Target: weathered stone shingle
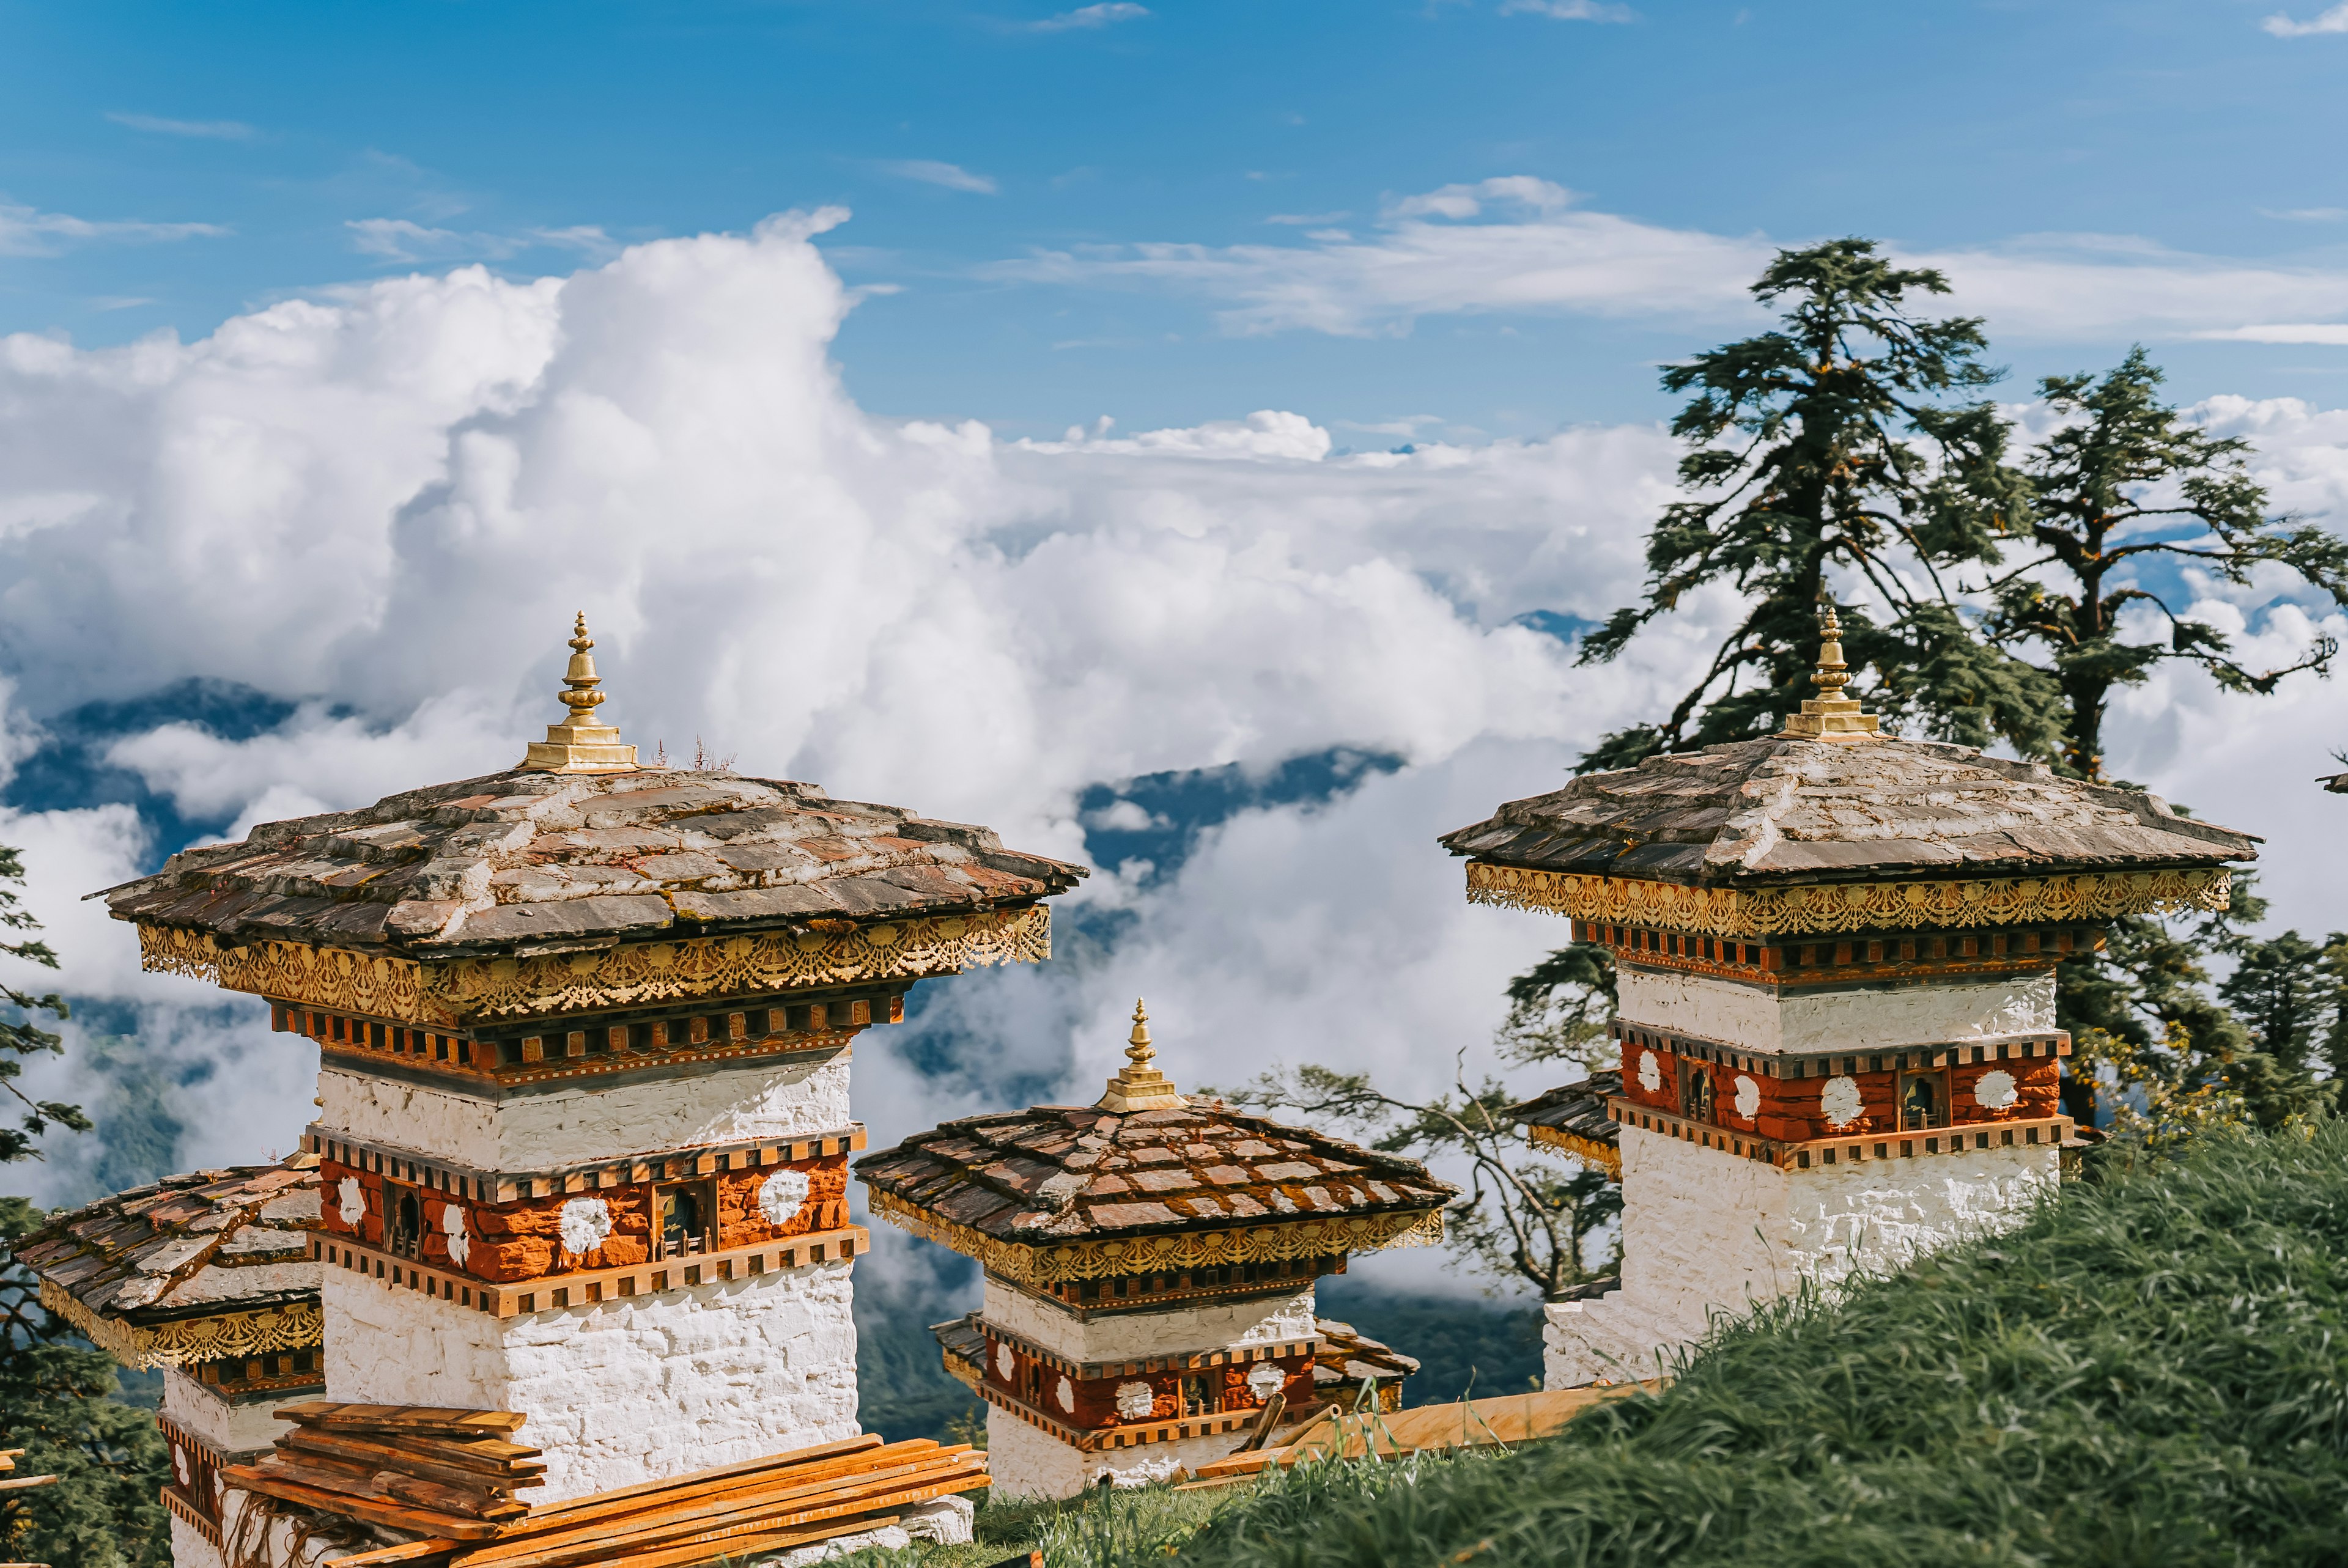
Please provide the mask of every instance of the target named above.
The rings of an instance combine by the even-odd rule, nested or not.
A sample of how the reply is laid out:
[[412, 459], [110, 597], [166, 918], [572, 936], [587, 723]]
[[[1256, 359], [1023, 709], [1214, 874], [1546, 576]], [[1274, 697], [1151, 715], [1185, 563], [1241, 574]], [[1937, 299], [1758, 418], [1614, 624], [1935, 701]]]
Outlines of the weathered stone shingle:
[[1452, 853], [1508, 866], [1711, 886], [1736, 886], [1890, 876], [2011, 876], [2104, 870], [2208, 866], [2256, 858], [2257, 837], [2176, 815], [2156, 795], [2060, 778], [2042, 765], [2002, 760], [1964, 746], [1884, 738], [1852, 743], [1776, 737], [1652, 758], [1634, 768], [1583, 776], [1550, 794], [1508, 803], [1491, 818], [1441, 837]]
[[520, 944], [635, 939], [656, 936], [973, 913], [1021, 907], [1070, 887], [1086, 867], [1005, 850], [990, 829], [922, 819], [899, 807], [834, 801], [811, 785], [716, 774], [651, 771], [616, 774], [507, 774], [403, 793], [365, 809], [257, 825], [245, 842], [181, 851], [157, 874], [108, 891], [115, 916], [139, 923], [201, 930], [232, 942], [268, 938], [433, 958], [507, 951]]

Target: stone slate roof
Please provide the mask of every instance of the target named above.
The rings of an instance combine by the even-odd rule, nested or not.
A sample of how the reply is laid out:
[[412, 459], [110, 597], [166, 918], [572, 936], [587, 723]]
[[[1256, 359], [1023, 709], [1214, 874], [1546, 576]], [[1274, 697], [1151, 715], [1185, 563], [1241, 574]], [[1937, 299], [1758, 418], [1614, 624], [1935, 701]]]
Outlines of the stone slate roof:
[[15, 1256], [46, 1282], [63, 1289], [95, 1317], [139, 1327], [318, 1298], [321, 1266], [309, 1257], [309, 1232], [319, 1221], [320, 1199], [316, 1156], [304, 1153], [280, 1163], [199, 1171], [118, 1194], [52, 1218], [15, 1248]]
[[1508, 1117], [1524, 1126], [1547, 1128], [1595, 1144], [1617, 1145], [1620, 1129], [1608, 1114], [1607, 1100], [1622, 1092], [1622, 1074], [1621, 1069], [1605, 1069], [1507, 1109]]
[[1303, 1219], [1430, 1211], [1443, 1206], [1458, 1190], [1429, 1175], [1424, 1164], [1230, 1109], [1216, 1102], [1193, 1102], [1188, 1108], [1143, 1111], [1119, 1116], [1096, 1107], [1041, 1107], [953, 1121], [856, 1162], [856, 1173], [873, 1189], [991, 1238], [1035, 1245]]
[[427, 958], [510, 953], [520, 948], [952, 914], [1023, 906], [1071, 886], [1086, 867], [1004, 850], [991, 829], [927, 820], [901, 808], [832, 800], [813, 785], [703, 772], [648, 770], [614, 775], [510, 772], [395, 794], [364, 809], [258, 825], [244, 842], [181, 851], [153, 876], [108, 890], [117, 918], [208, 932], [233, 943], [276, 939]]
[[2041, 764], [2003, 761], [1962, 745], [1882, 738], [1852, 743], [1776, 737], [1651, 758], [1632, 769], [1585, 775], [1553, 793], [1506, 804], [1493, 818], [1441, 837], [1452, 853], [1509, 866], [1705, 886], [1746, 886], [1912, 875], [1972, 877], [2206, 866], [2255, 858], [2257, 837], [2174, 815], [2157, 795], [2061, 779]]
[[1314, 1368], [1315, 1391], [1325, 1399], [1345, 1385], [1358, 1386], [1364, 1379], [1379, 1383], [1398, 1382], [1420, 1369], [1420, 1361], [1356, 1330], [1350, 1323], [1317, 1317], [1316, 1333], [1323, 1343]]

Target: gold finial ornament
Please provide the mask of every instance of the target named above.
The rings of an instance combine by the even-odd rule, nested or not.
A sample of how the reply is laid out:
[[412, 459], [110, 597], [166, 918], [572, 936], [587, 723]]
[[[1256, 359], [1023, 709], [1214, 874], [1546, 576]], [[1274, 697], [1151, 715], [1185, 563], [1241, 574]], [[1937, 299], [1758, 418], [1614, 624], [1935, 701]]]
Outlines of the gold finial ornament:
[[1155, 1054], [1149, 1035], [1144, 1002], [1138, 998], [1126, 1054], [1128, 1064], [1107, 1081], [1107, 1092], [1097, 1103], [1097, 1108], [1120, 1114], [1139, 1111], [1184, 1108], [1188, 1102], [1170, 1080], [1151, 1065]]
[[566, 689], [558, 695], [569, 712], [563, 723], [549, 726], [546, 741], [530, 743], [519, 770], [566, 773], [614, 773], [638, 770], [635, 745], [621, 743], [617, 726], [596, 723], [592, 711], [605, 700], [591, 651], [594, 645], [581, 610], [569, 646], [573, 650], [562, 682]]
[[1843, 743], [1879, 740], [1879, 717], [1863, 712], [1859, 702], [1842, 695], [1851, 678], [1841, 650], [1841, 630], [1834, 604], [1822, 596], [1819, 623], [1821, 644], [1818, 667], [1812, 678], [1821, 695], [1803, 702], [1800, 713], [1789, 716], [1780, 735]]

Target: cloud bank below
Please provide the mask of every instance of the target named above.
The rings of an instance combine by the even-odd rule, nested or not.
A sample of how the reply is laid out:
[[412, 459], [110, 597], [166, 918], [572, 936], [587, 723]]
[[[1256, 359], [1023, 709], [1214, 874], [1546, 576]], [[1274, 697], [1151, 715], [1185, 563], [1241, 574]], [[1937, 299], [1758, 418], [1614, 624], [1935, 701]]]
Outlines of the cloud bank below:
[[[1584, 744], [1675, 696], [1733, 608], [1716, 596], [1689, 603], [1614, 666], [1581, 670], [1550, 627], [1596, 620], [1637, 592], [1644, 531], [1668, 495], [1674, 448], [1653, 426], [1578, 427], [1544, 440], [1342, 456], [1307, 416], [1270, 410], [1186, 429], [1004, 444], [981, 425], [879, 419], [844, 395], [829, 346], [854, 299], [810, 242], [843, 212], [774, 218], [751, 233], [658, 241], [568, 275], [514, 282], [478, 267], [388, 280], [236, 317], [209, 337], [84, 352], [49, 336], [0, 338], [0, 676], [9, 682], [0, 765], [30, 770], [69, 726], [200, 681], [273, 698], [285, 716], [242, 733], [164, 710], [117, 726], [101, 761], [181, 818], [221, 832], [506, 767], [551, 719], [572, 611], [591, 615], [614, 719], [635, 743], [734, 755], [738, 768], [996, 826], [1014, 845], [1081, 859], [1095, 829], [1151, 821], [1132, 800], [1085, 809], [1087, 790], [1229, 764], [1249, 773], [1339, 749], [1392, 760], [1321, 794], [1236, 809], [1199, 831], [1179, 866], [1109, 865], [1062, 914], [1061, 957], [1044, 968], [938, 982], [914, 1024], [866, 1038], [858, 1099], [878, 1144], [936, 1118], [1089, 1087], [1114, 1066], [1134, 994], [1148, 996], [1166, 1068], [1184, 1082], [1233, 1083], [1274, 1060], [1343, 1060], [1406, 1089], [1433, 1089], [1500, 1019], [1504, 982], [1565, 936], [1553, 920], [1469, 907], [1434, 835], [1556, 783]], [[244, 1005], [137, 968], [131, 935], [78, 896], [152, 866], [158, 817], [116, 802], [23, 799], [0, 815], [0, 840], [26, 847], [34, 903], [97, 1029], [138, 1029], [171, 1064], [183, 1164], [245, 1161], [289, 1145], [309, 1116], [308, 1067]], [[2302, 680], [2259, 705], [2179, 682], [2130, 693], [2128, 771], [2230, 824], [2313, 845], [2337, 804], [2302, 784], [2348, 723], [2337, 688]], [[2337, 516], [2348, 481], [2348, 414], [2239, 399], [2207, 413], [2252, 440], [2290, 505]], [[1550, 200], [1543, 190], [1492, 184], [1430, 195], [1422, 222]], [[2320, 921], [2321, 856], [2291, 856], [2269, 878], [2288, 918]], [[2210, 599], [2255, 639], [2302, 630], [2268, 594]], [[78, 1196], [93, 1155], [60, 1144], [39, 1196]], [[107, 1087], [65, 1065], [58, 1086], [96, 1095]]]

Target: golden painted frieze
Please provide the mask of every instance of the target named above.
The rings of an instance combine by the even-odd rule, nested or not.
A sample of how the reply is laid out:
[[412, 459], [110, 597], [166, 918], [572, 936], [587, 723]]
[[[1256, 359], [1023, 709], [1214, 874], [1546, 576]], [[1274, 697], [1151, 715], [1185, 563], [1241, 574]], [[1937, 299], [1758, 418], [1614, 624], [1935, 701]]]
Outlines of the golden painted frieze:
[[1080, 1280], [1259, 1263], [1295, 1261], [1384, 1248], [1434, 1245], [1443, 1236], [1443, 1210], [1326, 1217], [1280, 1224], [1035, 1246], [999, 1239], [953, 1223], [878, 1187], [868, 1188], [870, 1206], [906, 1229], [978, 1260], [988, 1271], [1014, 1283], [1041, 1286]]
[[1756, 937], [1936, 927], [1974, 927], [2095, 920], [2187, 909], [2223, 910], [2230, 902], [2230, 870], [2221, 867], [2020, 878], [1816, 884], [1748, 889], [1714, 888], [1471, 862], [1467, 867], [1468, 902], [1545, 911], [1591, 922], [1684, 930], [1718, 937]]
[[143, 968], [207, 980], [226, 989], [375, 1018], [447, 1027], [499, 1017], [558, 1014], [717, 995], [743, 994], [952, 973], [973, 966], [1045, 960], [1050, 955], [1050, 911], [1041, 903], [1023, 909], [888, 922], [835, 931], [780, 931], [631, 944], [595, 950], [524, 958], [473, 958], [431, 963], [283, 941], [222, 948], [207, 933], [142, 924], [139, 927]]
[[192, 1364], [312, 1348], [323, 1344], [323, 1309], [316, 1301], [295, 1302], [264, 1309], [171, 1320], [149, 1326], [137, 1326], [95, 1313], [63, 1288], [45, 1279], [39, 1291], [42, 1307], [69, 1322], [91, 1342], [132, 1369]]

